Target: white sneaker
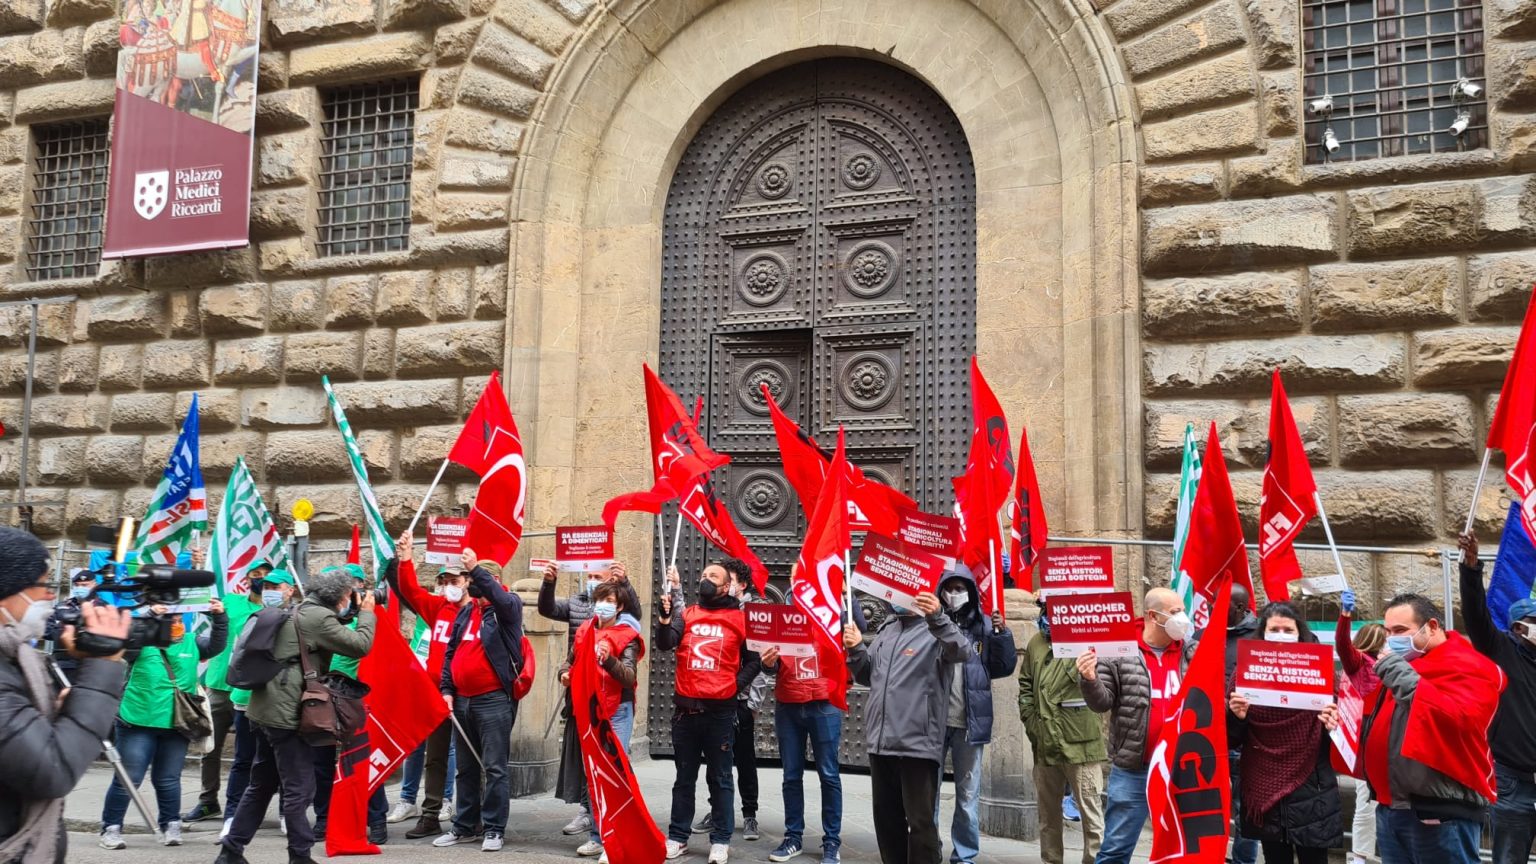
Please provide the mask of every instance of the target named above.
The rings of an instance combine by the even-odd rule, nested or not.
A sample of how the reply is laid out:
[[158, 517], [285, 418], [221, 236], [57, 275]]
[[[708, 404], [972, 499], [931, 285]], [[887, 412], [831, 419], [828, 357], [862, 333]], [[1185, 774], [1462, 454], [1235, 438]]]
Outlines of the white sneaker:
[[286, 821], [286, 817], [280, 815], [279, 820], [279, 831], [282, 836], [287, 836], [288, 832]]
[[111, 850], [120, 850], [125, 848], [126, 844], [123, 837], [120, 825], [105, 826], [99, 841], [99, 846], [104, 849]]
[[562, 828], [562, 833], [566, 835], [575, 835], [589, 831], [592, 827], [592, 823], [589, 815], [585, 813], [580, 813]]
[[182, 823], [179, 821], [171, 821], [166, 827], [164, 831], [164, 836], [162, 840], [162, 845], [169, 847], [178, 846], [182, 845]]
[[228, 818], [223, 821], [223, 825], [219, 837], [221, 841], [228, 835], [232, 828], [233, 818]]
[[707, 860], [708, 864], [727, 864], [729, 853], [729, 845], [716, 843], [711, 845]]
[[451, 847], [459, 844], [471, 842], [475, 839], [475, 835], [458, 835], [451, 829], [432, 841], [432, 846], [440, 848]]
[[421, 813], [419, 806], [412, 802], [402, 800], [395, 803], [385, 818], [388, 823], [399, 823], [411, 818], [419, 817]]
[[609, 860], [608, 851], [604, 850], [598, 859], [597, 864], [610, 864]]
[[589, 840], [577, 848], [576, 853], [579, 857], [589, 857], [601, 855], [604, 851], [603, 846], [600, 842]]
[[666, 860], [672, 860], [680, 857], [687, 852], [688, 848], [686, 843], [668, 839], [666, 846], [666, 852], [665, 856]]
[[486, 852], [494, 852], [501, 851], [503, 847], [503, 836], [499, 833], [487, 831], [482, 842], [481, 851]]

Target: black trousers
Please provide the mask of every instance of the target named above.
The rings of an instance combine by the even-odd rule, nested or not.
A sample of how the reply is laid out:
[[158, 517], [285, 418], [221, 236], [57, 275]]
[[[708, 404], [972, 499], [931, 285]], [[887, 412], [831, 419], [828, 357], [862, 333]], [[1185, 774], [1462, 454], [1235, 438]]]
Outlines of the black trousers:
[[256, 735], [257, 751], [251, 770], [250, 782], [234, 814], [230, 832], [221, 843], [231, 852], [242, 853], [253, 837], [266, 813], [273, 795], [282, 790], [280, 812], [286, 821], [288, 850], [292, 858], [309, 856], [315, 840], [308, 813], [315, 791], [314, 749], [301, 738], [295, 730], [270, 728], [252, 724]]
[[[736, 787], [741, 800], [741, 811], [744, 818], [754, 818], [758, 808], [759, 786], [757, 770], [755, 743], [755, 714], [747, 708], [745, 701], [738, 700], [736, 728], [734, 743], [734, 765], [736, 773]], [[715, 781], [713, 775], [706, 773], [706, 782], [712, 796], [715, 791]]]
[[672, 732], [676, 777], [673, 788], [671, 819], [667, 832], [669, 839], [686, 843], [690, 835], [695, 809], [695, 797], [698, 773], [701, 766], [706, 769], [713, 824], [710, 833], [711, 844], [728, 844], [734, 827], [732, 766], [737, 715], [733, 709], [720, 712], [677, 712], [674, 718]]
[[1261, 841], [1265, 864], [1315, 864], [1328, 864], [1328, 848], [1299, 847], [1280, 841]]
[[941, 864], [942, 844], [935, 815], [939, 789], [940, 765], [932, 760], [908, 757], [885, 756], [871, 753], [869, 757], [875, 834], [882, 864]]

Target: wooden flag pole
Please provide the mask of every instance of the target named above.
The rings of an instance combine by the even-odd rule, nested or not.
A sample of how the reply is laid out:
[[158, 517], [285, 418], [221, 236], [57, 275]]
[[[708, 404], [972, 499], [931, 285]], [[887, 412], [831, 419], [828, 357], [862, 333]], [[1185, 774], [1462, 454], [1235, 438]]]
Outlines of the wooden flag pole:
[[1463, 533], [1471, 532], [1473, 526], [1478, 502], [1490, 462], [1491, 448], [1485, 447], [1480, 469], [1473, 491], [1467, 517], [1465, 523]]
[[1333, 536], [1319, 493], [1314, 489], [1314, 502], [1317, 507], [1319, 516], [1322, 523], [1327, 541], [1332, 553], [1339, 576], [1345, 587], [1348, 591], [1348, 581], [1342, 563], [1341, 557]]
[[431, 495], [445, 473], [449, 460], [445, 458], [413, 517], [405, 533], [409, 534], [413, 532], [429, 501]]

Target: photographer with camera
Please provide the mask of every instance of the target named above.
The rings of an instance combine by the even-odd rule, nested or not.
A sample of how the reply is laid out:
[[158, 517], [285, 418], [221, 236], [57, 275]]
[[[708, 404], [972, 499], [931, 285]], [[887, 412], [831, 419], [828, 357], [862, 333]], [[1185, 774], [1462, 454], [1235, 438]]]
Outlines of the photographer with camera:
[[42, 636], [56, 601], [46, 546], [29, 533], [0, 526], [0, 766], [0, 862], [47, 864], [66, 860], [67, 840], [63, 823], [63, 801], [96, 757], [111, 727], [127, 671], [121, 655], [130, 627], [128, 612], [86, 604], [80, 611], [80, 625], [66, 626], [60, 638], [81, 661], [71, 687], [60, 693], [45, 656], [30, 645]]

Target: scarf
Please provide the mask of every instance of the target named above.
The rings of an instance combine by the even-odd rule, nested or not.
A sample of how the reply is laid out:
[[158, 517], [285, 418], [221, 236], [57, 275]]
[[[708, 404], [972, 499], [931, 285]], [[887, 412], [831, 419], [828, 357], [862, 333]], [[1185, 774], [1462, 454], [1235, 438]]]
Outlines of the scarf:
[[1244, 816], [1251, 825], [1262, 825], [1267, 814], [1287, 796], [1300, 787], [1316, 768], [1324, 727], [1314, 712], [1264, 706], [1251, 706], [1247, 716], [1247, 735], [1241, 757], [1241, 791]]
[[1494, 771], [1487, 735], [1507, 680], [1498, 666], [1475, 650], [1460, 633], [1449, 632], [1445, 643], [1410, 663], [1421, 677], [1412, 699], [1408, 704], [1409, 715], [1402, 744], [1402, 755], [1438, 771], [1490, 801], [1497, 799]]
[[[27, 864], [51, 864], [56, 860], [58, 835], [63, 816], [64, 798], [46, 800], [26, 800], [21, 806], [20, 825], [16, 833], [0, 844], [0, 861]], [[18, 665], [34, 706], [46, 721], [51, 723], [55, 714], [53, 692], [49, 684], [45, 657], [27, 643], [18, 626], [0, 626], [0, 658]]]

